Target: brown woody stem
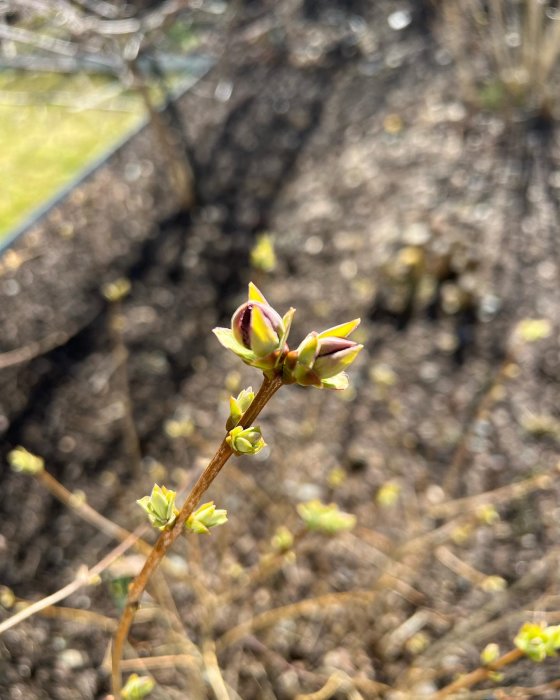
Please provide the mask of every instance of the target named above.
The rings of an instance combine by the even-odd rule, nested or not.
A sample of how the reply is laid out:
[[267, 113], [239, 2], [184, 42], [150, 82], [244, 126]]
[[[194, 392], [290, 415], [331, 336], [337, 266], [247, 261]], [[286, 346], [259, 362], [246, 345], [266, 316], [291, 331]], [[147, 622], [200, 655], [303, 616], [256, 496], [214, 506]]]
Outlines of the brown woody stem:
[[433, 696], [433, 700], [438, 700], [449, 697], [463, 689], [469, 688], [476, 684], [485, 680], [494, 672], [521, 659], [524, 655], [522, 651], [516, 648], [511, 650], [495, 661], [485, 666], [482, 666], [467, 674], [441, 689]]
[[[121, 661], [126, 640], [142, 595], [145, 590], [152, 575], [177, 537], [184, 532], [184, 524], [233, 452], [224, 439], [213, 457], [197, 481], [183, 504], [172, 528], [162, 532], [147, 559], [141, 571], [130, 585], [126, 605], [120, 618], [113, 642], [112, 655], [112, 687], [115, 700], [121, 698]], [[250, 427], [267, 403], [282, 385], [282, 377], [269, 378], [265, 377], [262, 384], [252, 403], [239, 422], [243, 428]]]

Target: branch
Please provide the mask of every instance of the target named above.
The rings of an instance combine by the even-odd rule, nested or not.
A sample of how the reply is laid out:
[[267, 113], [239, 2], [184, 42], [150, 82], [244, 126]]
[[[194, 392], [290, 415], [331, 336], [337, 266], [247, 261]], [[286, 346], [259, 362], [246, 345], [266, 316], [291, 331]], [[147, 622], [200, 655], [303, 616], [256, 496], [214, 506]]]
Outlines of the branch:
[[[174, 541], [184, 532], [184, 524], [232, 454], [232, 450], [224, 438], [214, 456], [195, 484], [180, 511], [172, 528], [162, 532], [142, 570], [130, 586], [127, 602], [114, 637], [112, 653], [112, 679], [113, 693], [116, 699], [120, 698], [121, 686], [121, 674], [120, 667], [123, 650], [140, 599], [150, 579]], [[242, 418], [240, 424], [243, 428], [251, 426], [266, 404], [282, 385], [282, 377], [271, 379], [265, 377], [261, 386], [251, 405]]]
[[27, 607], [10, 617], [0, 624], [0, 634], [26, 619], [46, 608], [51, 606], [64, 599], [82, 587], [89, 584], [131, 547], [135, 545], [139, 535], [136, 533], [131, 533], [129, 537], [115, 548], [105, 557], [100, 562], [90, 569], [86, 567], [81, 567], [74, 580], [63, 588]]

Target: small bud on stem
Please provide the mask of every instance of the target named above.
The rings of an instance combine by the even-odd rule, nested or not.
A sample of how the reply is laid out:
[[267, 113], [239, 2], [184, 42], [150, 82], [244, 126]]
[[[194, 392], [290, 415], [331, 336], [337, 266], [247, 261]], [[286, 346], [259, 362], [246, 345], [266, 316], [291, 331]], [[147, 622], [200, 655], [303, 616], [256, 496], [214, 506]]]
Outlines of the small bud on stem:
[[239, 425], [229, 432], [226, 441], [236, 455], [247, 454], [256, 454], [266, 445], [261, 433], [260, 427], [256, 426], [252, 426], [245, 429]]
[[150, 496], [145, 496], [137, 501], [138, 505], [146, 512], [152, 525], [162, 531], [170, 528], [174, 523], [179, 512], [175, 505], [176, 492], [155, 484], [153, 488]]

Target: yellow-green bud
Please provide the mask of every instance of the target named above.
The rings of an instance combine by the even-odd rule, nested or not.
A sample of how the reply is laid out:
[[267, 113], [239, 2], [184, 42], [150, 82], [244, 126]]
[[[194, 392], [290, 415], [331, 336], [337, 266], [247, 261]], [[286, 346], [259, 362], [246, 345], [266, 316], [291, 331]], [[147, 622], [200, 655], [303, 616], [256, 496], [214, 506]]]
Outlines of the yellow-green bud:
[[552, 327], [551, 322], [547, 319], [523, 319], [517, 324], [516, 331], [519, 337], [524, 341], [528, 343], [535, 342], [549, 337], [552, 331]]
[[226, 441], [236, 455], [247, 454], [256, 454], [266, 445], [261, 433], [260, 427], [256, 426], [252, 426], [244, 429], [242, 426], [237, 426], [230, 431], [226, 438]]
[[276, 531], [271, 541], [273, 548], [281, 552], [286, 552], [290, 550], [293, 546], [294, 542], [294, 538], [292, 533], [287, 527], [283, 526], [279, 526]]
[[131, 283], [129, 279], [122, 277], [114, 281], [104, 284], [102, 288], [102, 292], [107, 301], [115, 303], [116, 302], [121, 301], [129, 294], [131, 287]]
[[503, 577], [495, 575], [491, 575], [484, 578], [480, 585], [482, 589], [487, 592], [495, 592], [505, 590], [507, 587], [507, 581]]
[[232, 396], [230, 398], [230, 415], [226, 423], [226, 429], [231, 430], [238, 424], [241, 418], [250, 406], [253, 400], [255, 395], [251, 387], [248, 388], [241, 391], [236, 398]]
[[401, 487], [395, 480], [389, 480], [382, 485], [377, 493], [376, 498], [377, 503], [382, 507], [391, 507], [396, 503], [400, 495]]
[[190, 515], [185, 524], [187, 528], [198, 534], [208, 534], [210, 529], [223, 524], [227, 522], [227, 511], [223, 509], [216, 509], [213, 501], [201, 505], [195, 512]]
[[494, 643], [489, 643], [483, 650], [480, 655], [481, 663], [486, 666], [494, 662], [499, 658], [500, 654], [500, 649], [498, 644]]
[[155, 682], [153, 678], [149, 676], [140, 676], [137, 674], [131, 674], [121, 692], [122, 698], [125, 700], [141, 700], [151, 693], [155, 686]]
[[536, 662], [541, 662], [548, 656], [556, 656], [556, 652], [560, 647], [560, 626], [548, 626], [544, 623], [530, 623], [528, 622], [523, 625], [514, 639], [515, 646], [528, 656], [532, 660]]
[[8, 460], [13, 471], [26, 473], [34, 475], [40, 472], [44, 469], [44, 461], [42, 458], [31, 453], [21, 446], [19, 446], [8, 453]]
[[273, 272], [276, 266], [276, 257], [274, 247], [273, 239], [271, 235], [265, 233], [258, 236], [257, 241], [250, 253], [250, 260], [252, 268], [266, 272]]
[[165, 488], [155, 484], [150, 495], [137, 500], [138, 504], [147, 514], [151, 524], [158, 529], [163, 530], [170, 528], [173, 524], [179, 512], [175, 505], [176, 492]]
[[297, 511], [300, 516], [309, 530], [318, 531], [328, 534], [336, 534], [340, 532], [352, 530], [356, 523], [356, 518], [354, 515], [341, 511], [335, 503], [325, 504], [318, 500], [314, 500], [304, 503], [300, 503], [297, 507]]

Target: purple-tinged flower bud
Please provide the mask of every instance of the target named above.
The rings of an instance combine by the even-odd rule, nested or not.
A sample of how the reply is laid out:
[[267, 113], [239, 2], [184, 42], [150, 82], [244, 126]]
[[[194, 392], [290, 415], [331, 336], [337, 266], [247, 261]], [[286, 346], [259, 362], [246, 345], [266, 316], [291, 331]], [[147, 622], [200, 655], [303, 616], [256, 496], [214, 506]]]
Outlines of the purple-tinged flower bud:
[[286, 383], [295, 382], [301, 385], [337, 389], [345, 389], [348, 383], [347, 377], [343, 370], [351, 364], [364, 346], [346, 338], [356, 328], [360, 319], [329, 329], [321, 333], [311, 332], [302, 342], [296, 351], [288, 353], [284, 366], [284, 375]]
[[247, 364], [261, 369], [265, 372], [277, 373], [284, 355], [288, 348], [286, 342], [295, 309], [290, 309], [283, 318], [270, 306], [262, 294], [254, 284], [249, 283], [249, 300], [239, 307], [232, 316], [231, 329], [223, 328], [215, 328], [214, 332], [221, 344], [235, 353]]
[[319, 340], [319, 349], [317, 357], [314, 364], [313, 369], [321, 379], [326, 379], [340, 373], [344, 369], [353, 362], [363, 347], [355, 342], [347, 339], [329, 337]]
[[239, 307], [233, 315], [231, 325], [233, 334], [238, 343], [251, 350], [258, 357], [263, 357], [277, 350], [283, 333], [283, 324], [282, 319], [272, 307], [256, 301], [248, 301]]

